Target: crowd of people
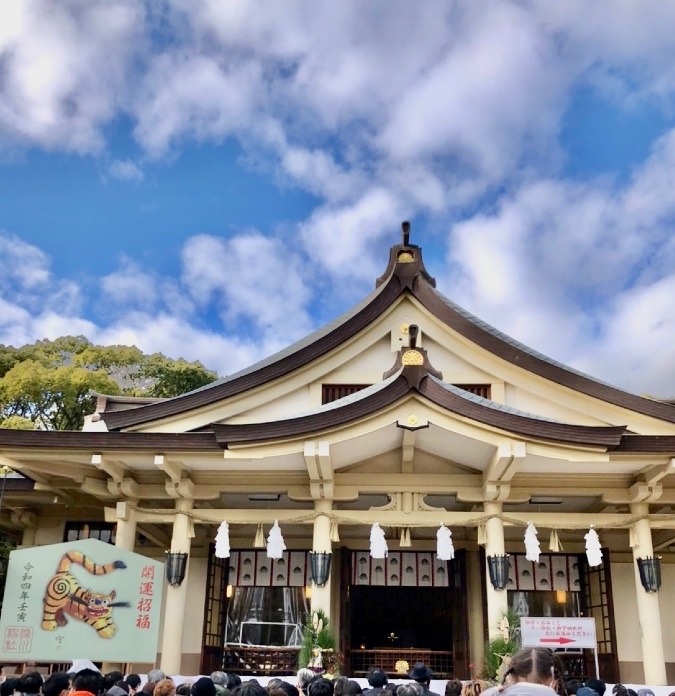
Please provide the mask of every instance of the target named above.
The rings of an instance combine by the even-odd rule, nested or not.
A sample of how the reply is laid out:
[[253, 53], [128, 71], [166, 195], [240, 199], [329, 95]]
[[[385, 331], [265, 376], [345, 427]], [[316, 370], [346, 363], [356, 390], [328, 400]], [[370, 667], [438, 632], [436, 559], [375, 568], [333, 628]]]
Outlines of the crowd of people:
[[[220, 671], [178, 684], [158, 669], [150, 670], [145, 681], [137, 674], [125, 675], [117, 670], [104, 674], [95, 669], [85, 668], [75, 672], [56, 672], [44, 679], [38, 671], [27, 671], [21, 677], [5, 679], [0, 686], [0, 696], [255, 696], [572, 696], [605, 696], [606, 684], [598, 679], [589, 679], [585, 682], [575, 679], [564, 679], [561, 661], [552, 651], [541, 648], [522, 649], [512, 657], [505, 671], [501, 684], [491, 686], [485, 681], [477, 679], [466, 681], [451, 679], [447, 681], [444, 695], [429, 690], [433, 672], [423, 663], [416, 664], [408, 675], [409, 681], [397, 684], [389, 681], [385, 670], [375, 667], [367, 675], [368, 688], [363, 688], [359, 682], [346, 676], [330, 679], [310, 669], [300, 669], [294, 679], [272, 678], [264, 687], [254, 677], [243, 681], [240, 676]], [[636, 691], [617, 683], [613, 687], [611, 696], [654, 696], [654, 692], [647, 688]]]

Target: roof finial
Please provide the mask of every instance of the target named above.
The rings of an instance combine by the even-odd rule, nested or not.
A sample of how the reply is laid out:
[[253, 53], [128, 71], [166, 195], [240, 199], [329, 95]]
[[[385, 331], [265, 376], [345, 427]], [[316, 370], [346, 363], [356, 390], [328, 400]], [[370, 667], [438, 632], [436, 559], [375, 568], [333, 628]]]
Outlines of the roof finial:
[[403, 242], [403, 246], [409, 246], [409, 241], [410, 229], [411, 225], [409, 221], [403, 221], [402, 224]]

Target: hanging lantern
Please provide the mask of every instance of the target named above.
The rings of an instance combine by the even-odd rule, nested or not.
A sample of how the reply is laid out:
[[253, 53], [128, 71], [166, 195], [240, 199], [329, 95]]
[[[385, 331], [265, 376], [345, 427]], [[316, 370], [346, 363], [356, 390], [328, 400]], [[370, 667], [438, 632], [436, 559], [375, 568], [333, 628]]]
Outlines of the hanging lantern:
[[524, 539], [526, 550], [526, 560], [538, 563], [541, 551], [537, 535], [537, 530], [533, 523], [528, 522], [525, 533]]
[[286, 548], [285, 543], [277, 520], [275, 521], [268, 536], [267, 547], [267, 556], [272, 559], [278, 559], [283, 557], [283, 554]]
[[586, 541], [586, 553], [589, 565], [589, 566], [594, 567], [602, 564], [602, 554], [600, 542], [598, 535], [592, 525], [584, 537]]
[[264, 532], [262, 523], [259, 523], [257, 529], [253, 544], [254, 548], [264, 548], [265, 546]]
[[373, 558], [378, 558], [382, 559], [387, 557], [388, 553], [388, 548], [384, 532], [378, 523], [374, 523], [371, 528], [370, 539], [370, 556]]
[[226, 558], [230, 557], [229, 525], [225, 520], [220, 525], [215, 540], [215, 554], [217, 558]]
[[454, 559], [454, 546], [452, 540], [452, 531], [442, 524], [437, 531], [437, 557], [441, 560], [450, 560]]

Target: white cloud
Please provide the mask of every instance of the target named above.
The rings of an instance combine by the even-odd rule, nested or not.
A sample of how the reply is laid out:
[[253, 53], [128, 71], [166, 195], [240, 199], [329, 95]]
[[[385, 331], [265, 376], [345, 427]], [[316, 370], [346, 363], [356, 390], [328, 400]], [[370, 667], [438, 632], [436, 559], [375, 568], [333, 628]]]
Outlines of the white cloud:
[[262, 333], [262, 340], [284, 340], [273, 338], [285, 336], [289, 342], [309, 331], [311, 324], [306, 306], [310, 298], [310, 292], [303, 274], [303, 263], [293, 248], [275, 239], [267, 238], [256, 232], [231, 237], [228, 241], [206, 235], [199, 235], [188, 240], [183, 249], [183, 281], [195, 302], [205, 305], [213, 298], [220, 310], [225, 324], [231, 330], [236, 330], [235, 322], [241, 318], [249, 322]]
[[121, 181], [141, 182], [144, 178], [144, 174], [142, 170], [137, 164], [130, 160], [114, 160], [108, 168], [108, 172], [112, 177]]
[[151, 308], [157, 303], [157, 294], [156, 281], [152, 275], [142, 270], [139, 265], [127, 258], [123, 258], [121, 268], [101, 278], [101, 290], [106, 294], [109, 301], [116, 305], [121, 304], [125, 309], [132, 308]]

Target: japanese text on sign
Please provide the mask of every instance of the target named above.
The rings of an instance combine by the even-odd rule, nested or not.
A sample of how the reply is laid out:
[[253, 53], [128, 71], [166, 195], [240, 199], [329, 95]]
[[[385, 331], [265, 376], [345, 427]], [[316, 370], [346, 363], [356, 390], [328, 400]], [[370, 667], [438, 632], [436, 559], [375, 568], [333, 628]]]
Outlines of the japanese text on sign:
[[522, 646], [527, 647], [572, 648], [596, 648], [596, 642], [595, 619], [591, 617], [522, 617], [520, 625]]
[[141, 568], [141, 575], [139, 587], [139, 593], [140, 597], [137, 606], [136, 628], [147, 630], [151, 628], [150, 614], [154, 596], [154, 566], [146, 565]]

